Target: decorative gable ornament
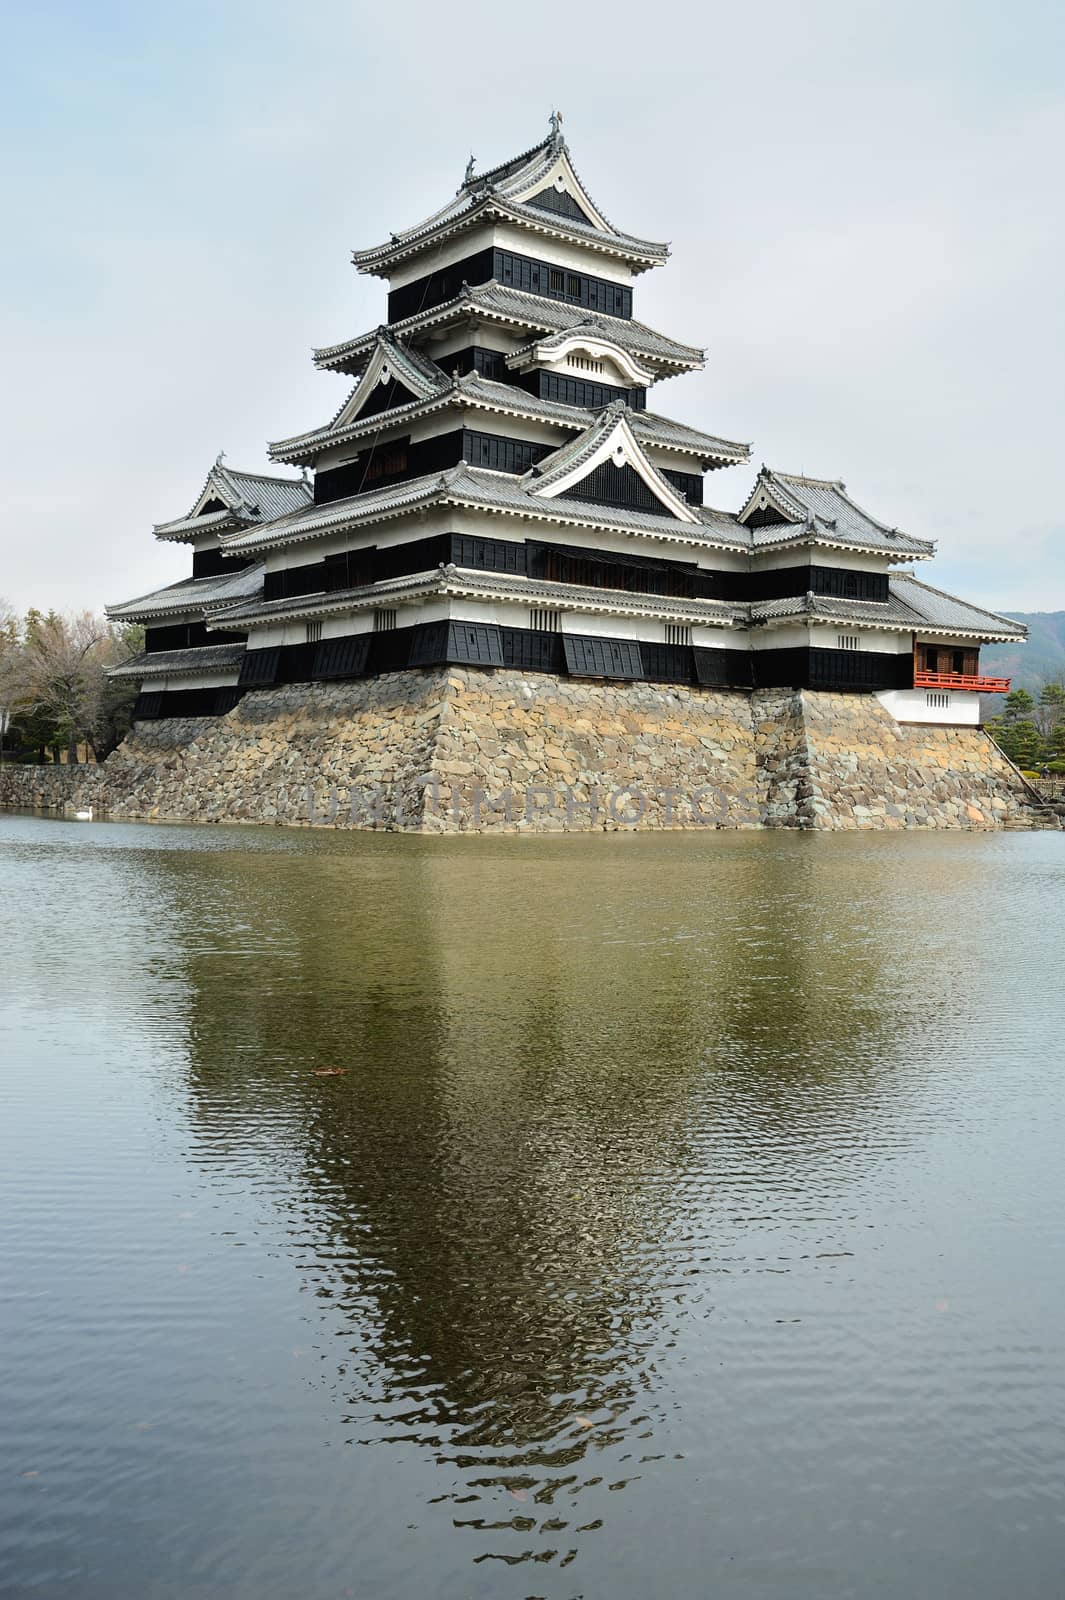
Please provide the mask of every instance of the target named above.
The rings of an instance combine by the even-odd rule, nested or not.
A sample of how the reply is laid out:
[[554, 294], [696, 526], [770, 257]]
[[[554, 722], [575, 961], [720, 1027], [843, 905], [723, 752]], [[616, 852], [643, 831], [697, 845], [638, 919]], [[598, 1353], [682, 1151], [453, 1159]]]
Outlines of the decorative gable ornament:
[[616, 468], [631, 467], [668, 514], [685, 523], [695, 523], [699, 520], [684, 498], [652, 463], [633, 434], [624, 405], [617, 404], [608, 408], [594, 425], [534, 468], [528, 479], [529, 491], [536, 498], [549, 499], [564, 496], [585, 480], [601, 465], [611, 462]]
[[762, 523], [775, 520], [787, 523], [804, 523], [808, 517], [808, 509], [791, 497], [768, 468], [762, 466], [751, 494], [738, 515], [738, 520], [745, 524], [755, 519]]
[[616, 230], [595, 204], [581, 182], [572, 165], [565, 144], [561, 142], [555, 162], [545, 171], [539, 170], [530, 184], [510, 191], [506, 197], [515, 203], [536, 205], [539, 198], [547, 191], [553, 191], [558, 195], [566, 195], [583, 217], [586, 224], [603, 232], [613, 234]]
[[649, 387], [655, 380], [655, 374], [619, 344], [613, 340], [596, 324], [590, 321], [574, 328], [546, 336], [526, 346], [507, 359], [509, 370], [524, 372], [538, 367], [553, 371], [573, 365], [573, 356], [583, 356], [590, 361], [611, 364], [625, 383], [638, 387]]
[[434, 378], [429, 368], [382, 334], [377, 340], [363, 374], [333, 421], [332, 430], [339, 430], [351, 424], [359, 415], [378, 388], [394, 382], [407, 398], [396, 404], [410, 403], [427, 399], [445, 386], [442, 374]]

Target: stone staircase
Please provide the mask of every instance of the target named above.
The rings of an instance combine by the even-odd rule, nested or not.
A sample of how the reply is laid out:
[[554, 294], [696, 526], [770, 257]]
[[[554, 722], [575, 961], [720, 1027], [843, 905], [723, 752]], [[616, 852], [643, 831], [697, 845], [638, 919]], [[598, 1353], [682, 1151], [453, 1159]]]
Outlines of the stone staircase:
[[[1065, 830], [1065, 798], [1045, 794], [1023, 774], [1017, 766], [1002, 751], [998, 752], [1012, 769], [1027, 801], [1027, 814], [1023, 817], [1011, 818], [1003, 824], [1004, 830], [1015, 831], [1049, 830], [1054, 831]], [[985, 728], [983, 735], [994, 744]]]

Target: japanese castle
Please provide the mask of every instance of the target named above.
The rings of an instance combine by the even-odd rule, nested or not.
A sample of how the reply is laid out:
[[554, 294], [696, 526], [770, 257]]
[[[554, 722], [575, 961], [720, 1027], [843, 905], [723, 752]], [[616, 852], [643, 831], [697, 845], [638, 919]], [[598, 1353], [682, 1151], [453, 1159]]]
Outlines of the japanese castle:
[[1023, 627], [924, 584], [908, 568], [932, 555], [934, 546], [866, 513], [841, 482], [763, 468], [738, 511], [715, 509], [704, 501], [705, 474], [748, 463], [751, 447], [667, 418], [647, 398], [654, 385], [704, 366], [704, 351], [652, 329], [633, 315], [636, 279], [667, 261], [669, 246], [623, 232], [604, 216], [575, 169], [556, 114], [542, 143], [481, 174], [471, 160], [455, 197], [424, 221], [353, 257], [357, 269], [388, 281], [387, 322], [315, 352], [316, 366], [354, 381], [331, 421], [269, 446], [271, 460], [300, 474], [237, 472], [219, 456], [184, 516], [155, 525], [155, 537], [192, 546], [191, 577], [108, 610], [111, 618], [146, 624], [145, 653], [116, 670], [140, 682], [135, 719], [225, 715], [247, 693], [283, 684], [369, 677], [453, 663], [488, 669], [736, 689], [783, 687], [873, 692], [899, 721], [976, 723], [980, 696], [1009, 684], [979, 675], [979, 644], [1024, 637]]

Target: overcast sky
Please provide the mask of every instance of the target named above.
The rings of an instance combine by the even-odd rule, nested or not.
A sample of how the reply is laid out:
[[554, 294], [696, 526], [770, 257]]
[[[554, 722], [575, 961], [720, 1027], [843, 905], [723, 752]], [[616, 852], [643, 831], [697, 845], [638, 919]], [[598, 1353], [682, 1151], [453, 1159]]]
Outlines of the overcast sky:
[[[1061, 496], [1065, 217], [1065, 9], [1058, 3], [822, 0], [545, 6], [353, 4], [334, 0], [183, 0], [183, 4], [1, 0], [0, 199], [3, 357], [0, 593], [19, 607], [99, 608], [182, 576], [189, 552], [154, 542], [150, 524], [187, 512], [219, 448], [235, 466], [269, 471], [264, 444], [325, 422], [343, 399], [345, 379], [313, 370], [310, 348], [358, 334], [385, 319], [385, 285], [354, 273], [348, 254], [419, 220], [455, 192], [471, 149], [483, 168], [540, 140], [557, 103], [575, 162], [593, 197], [620, 228], [673, 243], [673, 260], [636, 283], [636, 315], [709, 353], [707, 371], [656, 386], [654, 408], [754, 446], [754, 463], [839, 478], [872, 514], [940, 545], [922, 576], [999, 609], [1065, 609], [1065, 508]], [[707, 500], [738, 509], [754, 468], [711, 474]]]

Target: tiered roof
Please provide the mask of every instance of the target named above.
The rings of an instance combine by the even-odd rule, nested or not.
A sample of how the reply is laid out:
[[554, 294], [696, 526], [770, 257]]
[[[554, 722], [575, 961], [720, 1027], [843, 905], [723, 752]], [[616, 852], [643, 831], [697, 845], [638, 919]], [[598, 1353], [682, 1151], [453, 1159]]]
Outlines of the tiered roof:
[[629, 533], [682, 544], [748, 551], [752, 536], [732, 515], [699, 506], [686, 507], [693, 520], [684, 522], [671, 515], [608, 506], [561, 496], [545, 500], [535, 494], [537, 479], [530, 474], [515, 477], [461, 464], [444, 472], [411, 479], [345, 499], [314, 506], [260, 528], [251, 528], [223, 540], [223, 548], [237, 552], [251, 552], [305, 541], [322, 535], [388, 521], [434, 506], [453, 506], [512, 514], [531, 521], [551, 522], [610, 532]]
[[169, 651], [145, 652], [108, 671], [108, 677], [145, 679], [157, 677], [227, 671], [239, 666], [246, 652], [245, 644], [241, 642], [200, 646]]
[[[703, 368], [706, 353], [699, 347], [687, 346], [634, 319], [615, 317], [601, 312], [591, 314], [585, 309], [492, 282], [463, 288], [462, 293], [448, 301], [387, 325], [387, 332], [405, 340], [424, 331], [471, 322], [487, 322], [532, 335], [560, 333], [577, 329], [596, 330], [603, 337], [654, 368], [658, 377]], [[342, 371], [356, 377], [365, 369], [381, 328], [338, 344], [314, 350], [314, 361], [320, 369]]]
[[739, 514], [739, 520], [752, 528], [754, 548], [763, 549], [792, 543], [817, 544], [846, 549], [884, 551], [901, 557], [926, 558], [934, 553], [934, 543], [912, 537], [873, 518], [850, 498], [842, 481], [824, 480], [778, 472], [763, 465], [750, 496]]
[[567, 146], [556, 126], [545, 141], [480, 175], [474, 174], [472, 158], [461, 186], [452, 200], [416, 226], [394, 234], [381, 245], [353, 252], [352, 260], [360, 271], [386, 277], [401, 263], [472, 228], [494, 222], [505, 222], [552, 239], [579, 243], [590, 249], [623, 260], [636, 272], [664, 263], [669, 254], [669, 245], [641, 239], [616, 229], [593, 201], [573, 167]]
[[909, 572], [900, 572], [891, 576], [890, 589], [895, 600], [918, 618], [921, 632], [1008, 640], [1026, 638], [1028, 628], [1002, 615], [980, 608], [925, 583]]
[[[487, 378], [476, 372], [449, 378], [442, 368], [423, 358], [416, 378], [408, 379], [397, 360], [389, 370], [416, 396], [408, 403], [362, 418], [357, 404], [365, 384], [375, 385], [374, 362], [328, 425], [268, 446], [271, 459], [292, 463], [313, 462], [323, 450], [381, 432], [386, 427], [403, 425], [443, 409], [474, 410], [555, 424], [581, 433], [595, 425], [597, 414], [587, 409], [537, 397], [523, 389]], [[627, 410], [629, 425], [640, 442], [689, 456], [698, 456], [706, 469], [742, 463], [749, 459], [750, 445], [722, 439], [650, 412]], [[380, 346], [397, 352], [406, 348], [396, 341], [382, 339]]]
[[255, 593], [262, 585], [262, 566], [257, 564], [239, 568], [235, 571], [201, 578], [187, 578], [148, 594], [106, 608], [108, 617], [133, 621], [160, 616], [199, 613], [206, 607], [219, 608], [238, 602]]
[[841, 623], [863, 629], [914, 631], [926, 636], [967, 637], [989, 640], [1006, 640], [1026, 637], [1026, 628], [1009, 619], [970, 604], [918, 581], [912, 574], [898, 574], [889, 578], [889, 598], [884, 602], [832, 597], [815, 593], [750, 604], [751, 623], [773, 626], [798, 619], [829, 624]]
[[630, 409], [622, 402], [616, 402], [604, 410], [594, 423], [575, 439], [563, 446], [531, 469], [523, 480], [532, 496], [553, 498], [576, 486], [595, 468], [603, 463], [631, 467], [662, 507], [683, 523], [698, 521], [684, 497], [657, 469], [640, 446], [629, 423]]
[[673, 598], [644, 593], [562, 583], [515, 575], [461, 568], [450, 563], [430, 570], [349, 589], [266, 602], [251, 600], [217, 624], [225, 627], [234, 619], [242, 626], [331, 614], [343, 615], [355, 609], [390, 608], [438, 597], [465, 598], [516, 603], [527, 606], [549, 605], [555, 609], [588, 613], [700, 622], [708, 626], [729, 628], [746, 625], [746, 606], [711, 599]]

